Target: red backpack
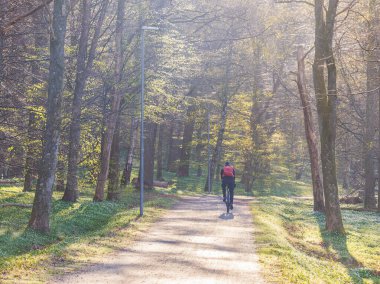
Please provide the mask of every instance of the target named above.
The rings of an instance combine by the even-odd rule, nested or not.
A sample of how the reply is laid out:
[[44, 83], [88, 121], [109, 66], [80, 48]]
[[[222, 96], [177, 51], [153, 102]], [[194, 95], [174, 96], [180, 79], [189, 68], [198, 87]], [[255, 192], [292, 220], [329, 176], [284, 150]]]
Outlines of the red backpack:
[[232, 177], [234, 176], [233, 170], [234, 170], [232, 166], [224, 166], [223, 171], [223, 176], [227, 176]]

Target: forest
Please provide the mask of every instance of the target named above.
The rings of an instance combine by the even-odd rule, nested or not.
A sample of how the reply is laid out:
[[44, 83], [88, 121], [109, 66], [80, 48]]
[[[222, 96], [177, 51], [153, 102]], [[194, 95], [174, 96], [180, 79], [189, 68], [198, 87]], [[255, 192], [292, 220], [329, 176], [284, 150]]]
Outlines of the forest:
[[[222, 271], [228, 278], [210, 281], [210, 256], [204, 256], [205, 266], [198, 278], [199, 283], [228, 283], [233, 280], [245, 283], [380, 283], [380, 3], [375, 0], [23, 0], [0, 0], [0, 283], [78, 283], [65, 275], [82, 270], [154, 232], [164, 238], [162, 231], [154, 231], [164, 217], [186, 211], [190, 216], [178, 218], [178, 227], [184, 219], [190, 228], [208, 217], [209, 226], [231, 226], [237, 233], [243, 227], [250, 227], [253, 232], [237, 242], [253, 244], [243, 252], [235, 252], [238, 259], [247, 251], [257, 258], [258, 271], [248, 270], [246, 278], [234, 278], [234, 272]], [[224, 178], [220, 173], [228, 160], [236, 171], [234, 212], [224, 215], [221, 184]], [[184, 283], [191, 278], [191, 273], [171, 282], [164, 275], [158, 283]], [[206, 234], [206, 224], [203, 231], [181, 233], [188, 236]], [[230, 249], [221, 245], [217, 252], [227, 253]], [[232, 256], [228, 267], [239, 267]], [[187, 248], [184, 243], [167, 249]], [[150, 270], [139, 266], [145, 276]]]

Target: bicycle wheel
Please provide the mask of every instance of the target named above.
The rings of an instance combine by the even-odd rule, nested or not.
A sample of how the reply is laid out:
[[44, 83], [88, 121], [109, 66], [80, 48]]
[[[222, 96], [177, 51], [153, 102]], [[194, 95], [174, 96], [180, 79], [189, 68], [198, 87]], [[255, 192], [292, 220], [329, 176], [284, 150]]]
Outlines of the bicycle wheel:
[[225, 204], [226, 202], [227, 213], [229, 213], [230, 209], [230, 190], [228, 186], [226, 189], [226, 200]]

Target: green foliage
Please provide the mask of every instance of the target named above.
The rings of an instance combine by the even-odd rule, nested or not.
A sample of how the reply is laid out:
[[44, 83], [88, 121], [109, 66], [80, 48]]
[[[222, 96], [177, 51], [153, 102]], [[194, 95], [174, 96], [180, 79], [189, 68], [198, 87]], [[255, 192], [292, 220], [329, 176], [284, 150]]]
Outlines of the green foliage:
[[167, 172], [163, 172], [164, 179], [172, 182], [172, 184], [169, 188], [164, 190], [168, 192], [182, 195], [183, 194], [189, 195], [196, 194], [200, 194], [204, 193], [204, 186], [206, 177], [205, 176], [199, 177], [196, 176], [196, 171], [194, 168], [190, 168], [190, 174], [188, 177], [184, 177], [178, 178], [175, 173]]

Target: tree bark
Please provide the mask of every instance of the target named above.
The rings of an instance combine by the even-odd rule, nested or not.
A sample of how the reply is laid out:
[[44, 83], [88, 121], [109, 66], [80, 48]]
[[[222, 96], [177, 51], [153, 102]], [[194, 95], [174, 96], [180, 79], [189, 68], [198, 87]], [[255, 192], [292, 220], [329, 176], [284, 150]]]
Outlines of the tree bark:
[[98, 176], [95, 194], [93, 200], [96, 201], [103, 201], [104, 197], [104, 189], [108, 175], [110, 154], [114, 131], [118, 117], [122, 92], [121, 85], [120, 87], [122, 68], [122, 46], [123, 32], [125, 8], [126, 0], [118, 0], [116, 25], [115, 36], [115, 58], [114, 56], [115, 66], [114, 75], [115, 83], [112, 87], [111, 92], [111, 112], [106, 122], [106, 130], [104, 135], [104, 139], [101, 152], [100, 163], [100, 171]]
[[[378, 99], [378, 151], [377, 155], [378, 161], [378, 174], [377, 178], [378, 192], [378, 197], [377, 204], [378, 212], [380, 212], [380, 96]], [[377, 46], [379, 49], [380, 41], [380, 32], [379, 28], [380, 24], [380, 17], [379, 12], [380, 14], [379, 7], [377, 1], [373, 0], [373, 4], [376, 5], [375, 10], [376, 33], [376, 40]], [[377, 50], [377, 61], [380, 57], [380, 50]], [[380, 65], [378, 71], [377, 76], [380, 76]], [[380, 94], [380, 90], [378, 90], [378, 94]]]
[[58, 158], [57, 168], [56, 175], [56, 191], [58, 191], [63, 192], [65, 189], [65, 164], [63, 160]]
[[49, 216], [51, 211], [51, 201], [57, 163], [58, 150], [60, 141], [61, 117], [61, 105], [63, 88], [64, 74], [64, 42], [65, 38], [67, 17], [69, 8], [68, 2], [64, 0], [54, 0], [52, 28], [52, 33], [50, 37], [50, 57], [48, 87], [48, 98], [46, 114], [47, 119], [44, 137], [44, 144], [40, 168], [40, 187], [36, 190], [31, 217], [29, 221], [29, 227], [42, 232], [50, 232]]
[[28, 130], [28, 135], [27, 133], [28, 141], [26, 153], [25, 168], [24, 184], [23, 187], [23, 192], [25, 192], [32, 191], [33, 175], [35, 165], [34, 164], [34, 160], [33, 155], [35, 151], [35, 148], [33, 144], [34, 136], [34, 132], [36, 131], [35, 126], [36, 121], [35, 114], [32, 110], [29, 111]]
[[5, 66], [4, 60], [5, 40], [5, 33], [3, 29], [5, 14], [5, 8], [7, 4], [5, 0], [0, 0], [0, 94], [2, 98], [3, 89], [4, 73]]
[[2, 92], [2, 83], [4, 79], [4, 56], [3, 56], [5, 45], [5, 35], [0, 29], [0, 95]]
[[90, 29], [91, 5], [92, 0], [82, 0], [82, 13], [81, 32], [78, 50], [76, 75], [72, 107], [71, 119], [69, 139], [68, 167], [66, 188], [62, 200], [66, 201], [75, 202], [79, 198], [78, 181], [78, 165], [80, 149], [80, 136], [81, 132], [80, 125], [82, 99], [84, 92], [88, 76], [92, 68], [98, 42], [100, 36], [101, 28], [103, 24], [107, 8], [108, 1], [104, 1], [102, 5], [90, 48], [89, 52], [87, 52], [88, 48], [89, 33]]
[[131, 180], [131, 176], [133, 165], [133, 159], [138, 137], [138, 127], [139, 123], [137, 119], [136, 118], [132, 118], [131, 127], [131, 132], [130, 145], [127, 157], [127, 159], [124, 171], [122, 184], [124, 185], [128, 185], [129, 184]]
[[297, 53], [298, 68], [297, 79], [297, 83], [302, 105], [303, 109], [305, 133], [309, 151], [313, 190], [314, 211], [324, 212], [324, 202], [322, 180], [321, 180], [319, 164], [319, 154], [317, 140], [317, 134], [314, 128], [312, 113], [311, 102], [310, 104], [311, 99], [309, 96], [306, 85], [305, 72], [304, 58], [304, 54], [303, 47], [299, 45]]
[[160, 124], [158, 128], [158, 136], [157, 155], [157, 164], [156, 179], [159, 181], [163, 180], [163, 143], [165, 131], [165, 127], [164, 124]]
[[197, 165], [197, 177], [201, 177], [202, 175], [202, 149], [204, 148], [204, 144], [202, 142], [202, 133], [203, 129], [202, 126], [200, 126], [197, 132], [197, 144], [195, 148], [195, 154]]
[[110, 156], [109, 173], [108, 178], [109, 182], [108, 183], [107, 200], [116, 201], [120, 199], [120, 162], [120, 120], [117, 120], [116, 127], [113, 138]]
[[183, 135], [182, 146], [180, 153], [180, 159], [177, 171], [177, 176], [182, 177], [190, 176], [189, 175], [190, 163], [190, 159], [192, 143], [193, 135], [195, 124], [195, 109], [193, 105], [192, 105], [188, 107], [187, 112], [187, 119], [185, 123]]
[[[180, 136], [180, 126], [174, 122], [173, 123], [169, 131], [168, 140], [168, 147], [167, 154], [168, 152], [167, 165], [167, 170], [170, 172], [176, 172], [176, 164], [178, 156], [179, 149], [178, 142], [178, 136]], [[175, 136], [174, 138], [174, 134], [176, 134]]]
[[146, 125], [145, 129], [144, 150], [145, 148], [144, 163], [144, 186], [146, 186], [148, 190], [149, 189], [153, 188], [154, 174], [155, 149], [155, 143], [157, 131], [157, 124], [153, 122], [147, 121], [145, 125]]
[[[336, 82], [336, 69], [333, 51], [333, 43], [334, 27], [337, 7], [338, 3], [337, 0], [329, 0], [327, 13], [325, 18], [324, 11], [324, 0], [315, 0], [315, 56], [313, 66], [313, 76], [314, 86], [317, 103], [317, 108], [319, 121], [321, 148], [321, 156], [326, 218], [326, 229], [331, 232], [344, 233], [344, 229], [342, 219], [339, 201], [336, 173], [335, 149], [336, 129], [336, 101], [337, 97]], [[325, 66], [327, 69], [327, 90], [325, 79], [324, 70]]]
[[242, 170], [241, 182], [243, 183], [245, 190], [245, 192], [250, 193], [252, 192], [252, 184], [254, 180], [254, 178], [252, 174], [253, 170], [252, 164], [253, 160], [252, 153], [246, 153], [246, 155], [244, 155], [245, 158], [243, 172]]
[[372, 209], [376, 208], [375, 187], [376, 183], [375, 176], [375, 166], [376, 150], [375, 143], [376, 121], [376, 114], [375, 110], [376, 98], [379, 94], [378, 86], [379, 88], [379, 70], [378, 72], [379, 65], [377, 55], [379, 53], [376, 35], [378, 31], [376, 25], [376, 1], [370, 1], [369, 10], [370, 15], [368, 36], [367, 55], [367, 82], [366, 105], [366, 113], [363, 154], [364, 162], [364, 173], [365, 177], [364, 196], [364, 209]]

